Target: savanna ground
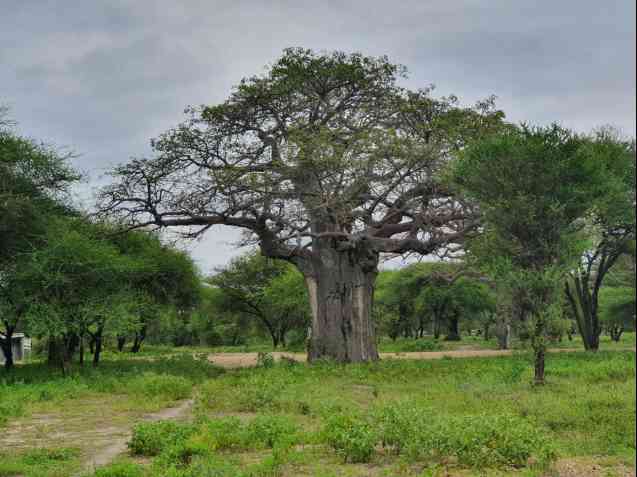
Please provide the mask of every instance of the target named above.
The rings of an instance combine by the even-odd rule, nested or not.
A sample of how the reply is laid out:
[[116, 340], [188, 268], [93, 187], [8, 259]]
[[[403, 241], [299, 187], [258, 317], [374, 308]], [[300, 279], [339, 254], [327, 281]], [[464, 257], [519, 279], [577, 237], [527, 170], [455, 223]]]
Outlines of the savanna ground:
[[[469, 476], [474, 475], [565, 476], [635, 476], [635, 373], [634, 334], [627, 334], [618, 345], [604, 340], [600, 353], [551, 353], [547, 363], [547, 385], [533, 388], [530, 356], [523, 349], [509, 356], [436, 359], [389, 359], [366, 365], [305, 364], [261, 354], [256, 367], [225, 370], [209, 362], [211, 351], [267, 351], [257, 346], [227, 349], [151, 348], [132, 359], [130, 354], [107, 353], [98, 370], [87, 366], [67, 378], [37, 362], [20, 366], [9, 375], [0, 374], [0, 476], [46, 477], [77, 476], [115, 477], [276, 476]], [[492, 348], [494, 344], [474, 337], [457, 343], [405, 340], [381, 343], [381, 351], [404, 353], [412, 351], [460, 352]], [[566, 340], [554, 346], [578, 349], [580, 342]]]

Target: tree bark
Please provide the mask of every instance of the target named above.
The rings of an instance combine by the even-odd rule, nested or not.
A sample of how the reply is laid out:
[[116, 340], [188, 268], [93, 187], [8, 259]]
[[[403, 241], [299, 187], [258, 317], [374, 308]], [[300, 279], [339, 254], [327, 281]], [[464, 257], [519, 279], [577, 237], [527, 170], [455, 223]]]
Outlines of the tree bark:
[[103, 322], [99, 323], [95, 333], [91, 333], [91, 339], [94, 344], [93, 357], [92, 363], [93, 367], [97, 367], [99, 364], [102, 348], [103, 350], [103, 334], [104, 326]]
[[609, 334], [613, 342], [619, 342], [622, 334], [625, 328], [621, 325], [614, 325], [609, 328]]
[[79, 362], [80, 366], [84, 366], [84, 335], [79, 336]]
[[132, 353], [136, 353], [140, 351], [141, 346], [146, 336], [147, 329], [147, 325], [145, 324], [144, 323], [138, 332], [136, 332], [133, 344], [131, 350]]
[[565, 290], [572, 312], [575, 317], [575, 321], [586, 351], [597, 351], [599, 347], [599, 337], [601, 330], [597, 314], [597, 294], [591, 294], [588, 288], [588, 279], [577, 274], [566, 281]]
[[534, 384], [539, 385], [544, 385], [545, 363], [545, 350], [544, 346], [538, 346], [534, 351], [534, 356], [535, 360], [534, 365]]
[[124, 348], [126, 341], [126, 337], [124, 336], [117, 336], [117, 348], [118, 352], [122, 352]]
[[457, 316], [449, 317], [448, 326], [448, 333], [446, 337], [445, 336], [445, 341], [460, 341], [461, 337], [460, 338], [459, 325], [459, 319]]
[[1, 348], [5, 358], [4, 366], [7, 371], [12, 369], [14, 367], [14, 363], [12, 345], [12, 340], [14, 331], [14, 327], [7, 326], [5, 323], [5, 332], [3, 333], [3, 337], [0, 337], [0, 348]]
[[438, 340], [440, 336], [441, 330], [441, 321], [439, 317], [437, 312], [434, 312], [433, 321], [433, 335], [435, 340]]
[[312, 315], [312, 329], [308, 353], [308, 360], [332, 359], [341, 362], [364, 362], [377, 360], [379, 356], [377, 351], [371, 312], [372, 308], [374, 284], [377, 272], [378, 258], [375, 254], [370, 263], [369, 254], [363, 257], [355, 250], [340, 251], [333, 248], [320, 249], [320, 260], [316, 260], [310, 274], [305, 273], [305, 277], [310, 299]]
[[99, 365], [100, 357], [102, 349], [102, 333], [99, 329], [95, 336], [95, 348], [93, 356], [93, 361], [92, 363], [95, 368]]
[[62, 351], [61, 355], [62, 359], [61, 362], [62, 370], [64, 375], [68, 375], [70, 373], [72, 360], [76, 350], [79, 344], [79, 336], [75, 333], [64, 334], [62, 340]]

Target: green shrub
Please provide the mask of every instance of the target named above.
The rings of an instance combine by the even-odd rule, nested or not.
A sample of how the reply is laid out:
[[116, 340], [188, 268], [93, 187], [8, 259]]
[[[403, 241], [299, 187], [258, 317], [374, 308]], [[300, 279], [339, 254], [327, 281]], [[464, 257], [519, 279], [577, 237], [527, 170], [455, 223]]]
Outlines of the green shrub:
[[420, 339], [412, 340], [404, 342], [401, 347], [403, 352], [419, 352], [438, 351], [443, 349], [442, 345], [436, 340], [432, 339], [424, 339]]
[[156, 456], [163, 450], [175, 444], [181, 443], [191, 435], [194, 431], [193, 426], [185, 424], [168, 421], [158, 421], [138, 424], [133, 429], [133, 435], [128, 445], [129, 448], [134, 455]]
[[240, 393], [240, 410], [251, 412], [260, 412], [268, 409], [273, 410], [280, 408], [280, 403], [278, 397], [281, 391], [280, 387], [274, 382], [264, 379], [259, 376], [251, 378], [241, 386]]
[[274, 447], [277, 443], [285, 440], [293, 440], [298, 431], [297, 427], [288, 417], [277, 415], [259, 415], [252, 420], [246, 427], [246, 441], [254, 445], [263, 446], [270, 448]]
[[228, 449], [240, 449], [245, 447], [246, 443], [244, 425], [239, 418], [233, 416], [209, 420], [204, 423], [199, 433], [190, 439], [192, 445], [198, 444], [213, 450]]
[[340, 414], [328, 418], [323, 430], [325, 442], [337, 451], [343, 457], [345, 462], [360, 463], [369, 462], [374, 452], [377, 436], [368, 422], [359, 417], [347, 414]]
[[131, 462], [117, 462], [96, 470], [92, 477], [144, 477], [144, 472], [143, 468], [136, 464]]
[[272, 354], [268, 352], [258, 352], [257, 359], [257, 366], [267, 368], [272, 368], [275, 364], [274, 358]]
[[409, 402], [405, 402], [382, 406], [374, 412], [374, 421], [378, 430], [380, 441], [383, 446], [393, 449], [395, 453], [400, 453], [403, 448], [413, 440], [413, 434], [424, 427], [423, 420], [425, 420], [429, 414], [428, 410], [420, 408]]
[[128, 394], [140, 396], [144, 396], [148, 398], [160, 398], [174, 400], [184, 399], [190, 397], [192, 390], [192, 383], [185, 378], [179, 376], [167, 375], [161, 375], [150, 372], [145, 373], [129, 382], [126, 388]]
[[28, 465], [39, 465], [46, 464], [51, 462], [68, 461], [76, 458], [79, 454], [78, 449], [68, 448], [47, 449], [42, 448], [30, 450], [24, 453], [21, 458], [22, 462]]
[[546, 433], [523, 419], [509, 415], [482, 416], [440, 417], [426, 423], [420, 422], [421, 427], [412, 431], [410, 441], [405, 445], [407, 455], [415, 459], [426, 459], [455, 456], [461, 464], [477, 467], [499, 467], [506, 466], [523, 467], [532, 462], [541, 465], [546, 465], [555, 458], [555, 451]]

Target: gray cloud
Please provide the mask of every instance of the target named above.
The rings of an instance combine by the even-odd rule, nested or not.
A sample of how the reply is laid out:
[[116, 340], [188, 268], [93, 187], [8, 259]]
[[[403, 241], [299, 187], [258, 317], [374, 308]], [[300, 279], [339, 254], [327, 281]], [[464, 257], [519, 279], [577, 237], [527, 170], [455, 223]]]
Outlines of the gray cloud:
[[[105, 180], [99, 178], [111, 164], [149, 153], [148, 140], [181, 120], [184, 106], [222, 101], [239, 78], [261, 72], [287, 46], [302, 46], [321, 50], [340, 49], [387, 56], [408, 66], [411, 73], [407, 85], [417, 87], [435, 83], [440, 94], [455, 93], [469, 103], [491, 94], [499, 95], [499, 103], [511, 120], [544, 123], [556, 121], [582, 132], [600, 125], [612, 124], [635, 136], [635, 1], [629, 0], [604, 2], [584, 0], [513, 2], [506, 0], [409, 1], [385, 2], [370, 0], [338, 1], [158, 1], [4, 0], [0, 22], [0, 103], [9, 104], [22, 132], [78, 151], [77, 166], [91, 173], [92, 180], [79, 191], [86, 198], [91, 189]], [[232, 245], [240, 237], [233, 231], [221, 228], [190, 247], [203, 269], [222, 264], [237, 252]]]

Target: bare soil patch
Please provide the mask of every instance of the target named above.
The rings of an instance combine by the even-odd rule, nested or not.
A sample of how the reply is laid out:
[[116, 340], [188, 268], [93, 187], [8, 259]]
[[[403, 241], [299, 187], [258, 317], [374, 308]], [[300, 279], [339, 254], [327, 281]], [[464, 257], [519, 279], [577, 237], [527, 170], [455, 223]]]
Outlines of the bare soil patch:
[[180, 402], [174, 407], [166, 408], [154, 413], [141, 415], [128, 411], [123, 411], [117, 407], [117, 396], [108, 398], [81, 399], [67, 404], [58, 412], [47, 412], [35, 413], [27, 418], [18, 419], [5, 428], [0, 436], [0, 448], [6, 449], [23, 450], [37, 448], [57, 448], [64, 447], [80, 449], [83, 458], [82, 471], [90, 470], [108, 464], [127, 450], [127, 443], [131, 436], [132, 425], [136, 422], [188, 418], [193, 404], [193, 399]]
[[588, 458], [579, 458], [559, 459], [552, 468], [553, 472], [548, 474], [548, 476], [565, 477], [636, 477], [635, 468], [632, 469], [621, 463], [608, 463], [604, 462], [604, 458], [596, 459]]
[[[411, 352], [387, 353], [380, 353], [381, 359], [404, 359], [431, 360], [447, 358], [495, 357], [512, 355], [519, 351], [511, 350], [455, 350], [451, 351]], [[208, 360], [218, 366], [229, 369], [255, 366], [257, 365], [258, 353], [251, 352], [249, 353], [213, 353], [209, 355]], [[273, 352], [271, 354], [276, 361], [283, 359], [290, 359], [299, 362], [304, 362], [308, 359], [305, 353]], [[572, 352], [582, 352], [581, 348], [555, 348], [547, 351], [553, 353]], [[631, 351], [635, 352], [634, 347]]]

